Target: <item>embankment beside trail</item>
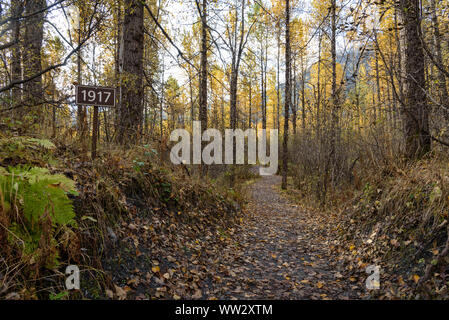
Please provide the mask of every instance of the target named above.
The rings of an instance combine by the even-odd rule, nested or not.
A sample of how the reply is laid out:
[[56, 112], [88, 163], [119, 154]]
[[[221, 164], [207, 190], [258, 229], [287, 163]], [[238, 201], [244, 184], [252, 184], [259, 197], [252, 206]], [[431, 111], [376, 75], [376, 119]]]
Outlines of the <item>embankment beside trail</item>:
[[[221, 241], [240, 221], [240, 210], [244, 196], [240, 190], [230, 190], [216, 183], [194, 177], [184, 168], [162, 165], [157, 151], [148, 145], [125, 150], [117, 148], [101, 153], [94, 163], [86, 162], [76, 149], [66, 145], [56, 146], [49, 140], [26, 137], [4, 137], [0, 142], [4, 147], [0, 151], [1, 180], [19, 179], [17, 184], [6, 183], [0, 186], [3, 196], [17, 186], [19, 196], [5, 199], [0, 204], [1, 240], [0, 298], [17, 299], [142, 298], [183, 298], [200, 297], [199, 284], [204, 266], [212, 262], [205, 259], [209, 250], [220, 251]], [[65, 268], [69, 265], [77, 265], [81, 271], [81, 290], [67, 291], [65, 287]], [[32, 199], [41, 199], [38, 208]], [[38, 181], [44, 187], [34, 187]]]

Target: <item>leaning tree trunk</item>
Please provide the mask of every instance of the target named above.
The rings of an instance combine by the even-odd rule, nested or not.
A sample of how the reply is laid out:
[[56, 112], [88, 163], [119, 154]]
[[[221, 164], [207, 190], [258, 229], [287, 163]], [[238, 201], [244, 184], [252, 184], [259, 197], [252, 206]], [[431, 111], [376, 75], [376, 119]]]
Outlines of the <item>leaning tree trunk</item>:
[[286, 30], [285, 34], [286, 40], [285, 48], [286, 70], [285, 75], [286, 83], [285, 90], [284, 131], [283, 141], [282, 160], [282, 183], [281, 185], [282, 189], [286, 189], [287, 187], [288, 160], [288, 132], [289, 110], [291, 102], [291, 60], [290, 37], [290, 11], [289, 0], [286, 0], [286, 7], [285, 11], [286, 15], [285, 19]]
[[25, 16], [28, 16], [25, 21], [24, 45], [22, 54], [23, 60], [23, 76], [24, 80], [29, 79], [31, 80], [25, 82], [23, 87], [24, 91], [24, 104], [27, 108], [25, 109], [28, 115], [33, 117], [29, 124], [36, 123], [42, 114], [41, 107], [43, 100], [42, 75], [38, 75], [42, 72], [41, 58], [41, 52], [43, 40], [43, 35], [44, 13], [46, 6], [46, 0], [36, 0], [34, 1], [25, 1]]
[[424, 53], [420, 37], [420, 11], [419, 0], [400, 0], [400, 9], [404, 25], [405, 47], [405, 90], [404, 95], [405, 101], [402, 110], [404, 120], [405, 138], [405, 149], [406, 157], [410, 159], [416, 159], [421, 157], [425, 154], [430, 151], [431, 143], [431, 139], [429, 133], [428, 106], [426, 101], [425, 84], [425, 64]]
[[141, 1], [137, 0], [125, 0], [125, 9], [123, 29], [123, 59], [122, 84], [122, 100], [118, 132], [118, 141], [122, 144], [133, 144], [138, 142], [140, 136], [143, 118], [143, 97], [144, 93], [142, 81], [143, 75], [143, 51], [144, 43], [143, 20], [143, 5]]

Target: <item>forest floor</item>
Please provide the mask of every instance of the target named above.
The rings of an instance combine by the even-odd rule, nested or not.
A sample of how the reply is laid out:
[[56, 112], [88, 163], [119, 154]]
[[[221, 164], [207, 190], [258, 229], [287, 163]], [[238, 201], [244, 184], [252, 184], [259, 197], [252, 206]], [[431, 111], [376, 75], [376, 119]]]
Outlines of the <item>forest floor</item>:
[[243, 299], [356, 299], [362, 296], [365, 289], [350, 281], [351, 276], [345, 276], [344, 266], [338, 264], [337, 259], [329, 255], [325, 231], [320, 229], [320, 223], [316, 216], [293, 203], [280, 193], [279, 188], [281, 176], [263, 176], [250, 186], [250, 197], [246, 212], [243, 218], [243, 229], [235, 234], [235, 241], [240, 244], [240, 248], [229, 247], [224, 251], [220, 260], [223, 265], [222, 269], [233, 270], [230, 275], [224, 277], [221, 285], [214, 288], [215, 296], [225, 299], [234, 298]]
[[[106, 269], [112, 270], [115, 293], [108, 290], [107, 294], [110, 298], [143, 299], [316, 299], [361, 299], [367, 290], [345, 271], [345, 267], [328, 250], [328, 235], [317, 215], [305, 211], [282, 194], [279, 188], [280, 176], [266, 176], [258, 179], [249, 186], [248, 201], [239, 225], [231, 228], [216, 240], [208, 236], [190, 243], [186, 241], [178, 249], [166, 246], [162, 248], [151, 241], [139, 236], [138, 228], [146, 228], [145, 223], [136, 229], [135, 222], [131, 228], [139, 238], [137, 249], [133, 245], [137, 244], [128, 237], [120, 241], [121, 245]], [[182, 233], [178, 230], [178, 239]], [[117, 255], [120, 261], [117, 265]]]

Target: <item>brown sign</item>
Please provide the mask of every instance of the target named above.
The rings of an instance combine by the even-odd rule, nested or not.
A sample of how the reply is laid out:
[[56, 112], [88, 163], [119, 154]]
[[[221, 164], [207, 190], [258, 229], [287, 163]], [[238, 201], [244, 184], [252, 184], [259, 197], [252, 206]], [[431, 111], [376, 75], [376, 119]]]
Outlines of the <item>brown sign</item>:
[[76, 87], [76, 104], [81, 105], [88, 105], [110, 107], [115, 107], [115, 88], [78, 85]]

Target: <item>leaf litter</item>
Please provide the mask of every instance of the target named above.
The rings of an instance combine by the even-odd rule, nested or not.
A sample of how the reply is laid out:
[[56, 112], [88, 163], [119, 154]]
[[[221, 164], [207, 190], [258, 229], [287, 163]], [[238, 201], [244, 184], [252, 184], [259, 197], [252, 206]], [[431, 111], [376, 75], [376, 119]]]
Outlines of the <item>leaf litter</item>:
[[248, 202], [240, 215], [235, 212], [231, 215], [224, 213], [231, 208], [219, 204], [215, 207], [196, 211], [194, 207], [183, 211], [172, 212], [165, 208], [161, 209], [133, 210], [132, 222], [122, 222], [116, 233], [119, 240], [104, 261], [105, 268], [111, 276], [115, 287], [106, 290], [105, 297], [120, 299], [316, 299], [355, 299], [363, 297], [365, 290], [361, 283], [355, 283], [351, 280], [356, 276], [353, 271], [347, 270], [340, 260], [333, 257], [326, 234], [319, 217], [293, 204], [277, 190], [280, 179], [277, 175], [260, 178], [250, 186]]

